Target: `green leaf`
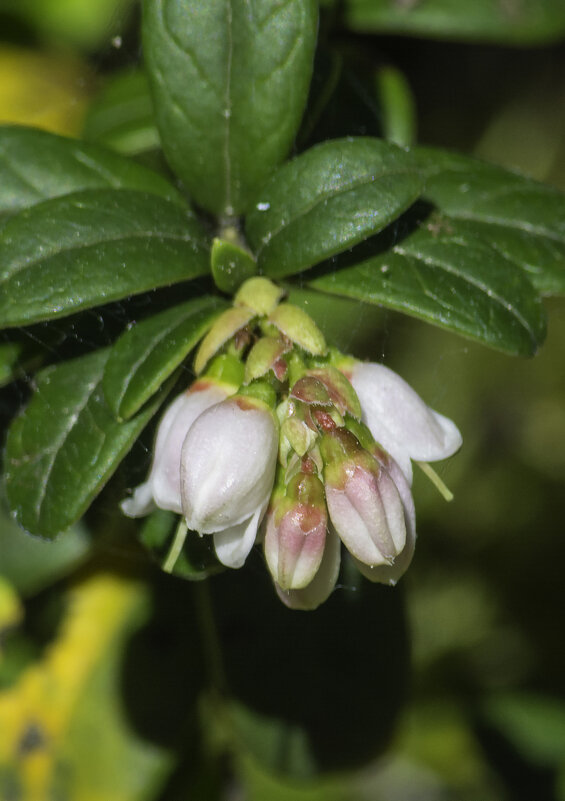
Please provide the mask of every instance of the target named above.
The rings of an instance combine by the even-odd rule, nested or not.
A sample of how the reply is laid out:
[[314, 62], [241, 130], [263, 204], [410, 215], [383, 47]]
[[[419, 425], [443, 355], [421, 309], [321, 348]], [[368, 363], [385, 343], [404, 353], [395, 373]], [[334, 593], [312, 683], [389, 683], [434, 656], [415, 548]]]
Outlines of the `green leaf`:
[[508, 353], [532, 356], [545, 337], [545, 314], [541, 301], [526, 276], [483, 239], [472, 236], [455, 221], [447, 219], [431, 219], [390, 249], [343, 269], [337, 269], [310, 282], [310, 286], [323, 291], [382, 305], [401, 311]]
[[565, 8], [561, 0], [538, 0], [521, 3], [504, 3], [497, 0], [476, 0], [467, 3], [450, 0], [427, 0], [423, 2], [391, 2], [387, 0], [346, 0], [344, 7], [346, 24], [354, 30], [365, 33], [370, 32], [402, 34], [507, 43], [535, 44], [558, 40], [565, 31]]
[[317, 29], [317, 3], [311, 0], [256, 0], [252, 3], [235, 0], [144, 0], [144, 50], [153, 91], [158, 124], [166, 156], [197, 202], [213, 213], [232, 215], [246, 210], [254, 193], [290, 149], [299, 124], [307, 96]]
[[12, 126], [0, 127], [0, 212], [14, 212], [48, 199], [84, 189], [110, 188], [121, 189], [132, 189], [158, 195], [171, 200], [183, 201], [176, 189], [160, 175], [136, 163], [95, 144], [90, 144], [59, 136], [36, 129]]
[[519, 753], [533, 762], [546, 766], [565, 765], [565, 703], [559, 698], [528, 693], [501, 693], [487, 698], [483, 705], [483, 713], [488, 724], [494, 727], [517, 749]]
[[523, 268], [536, 288], [543, 294], [565, 294], [565, 193], [505, 169], [469, 157], [433, 148], [419, 148], [414, 152], [426, 177], [425, 196], [447, 215], [460, 221], [459, 228], [488, 241], [500, 253]]
[[137, 154], [160, 147], [160, 139], [154, 117], [154, 110], [147, 77], [143, 71], [136, 69], [114, 75], [89, 107], [83, 133], [85, 139], [102, 144], [124, 154]]
[[419, 169], [411, 154], [392, 144], [373, 138], [348, 138], [317, 145], [278, 170], [257, 196], [254, 208], [247, 219], [247, 235], [252, 246], [256, 248], [259, 267], [266, 275], [280, 277], [299, 272], [358, 243], [381, 230], [408, 208], [420, 194], [422, 185]]
[[[147, 584], [109, 574], [102, 574], [82, 583], [66, 601], [71, 617], [62, 631], [90, 630], [92, 635], [86, 644], [71, 634], [55, 643], [59, 648], [54, 667], [40, 674], [46, 687], [55, 687], [61, 694], [70, 695], [68, 673], [81, 680], [72, 703], [59, 705], [69, 712], [63, 734], [49, 752], [55, 762], [51, 770], [44, 773], [52, 780], [45, 788], [45, 798], [73, 799], [79, 801], [153, 801], [174, 769], [174, 756], [171, 750], [139, 730], [139, 712], [130, 710], [132, 703], [156, 707], [161, 699], [156, 688], [149, 686], [146, 661], [143, 666], [132, 665], [131, 650], [135, 649], [142, 632], [149, 624], [152, 604]], [[48, 697], [45, 691], [42, 705], [48, 708]], [[88, 658], [88, 670], [82, 667]], [[62, 677], [56, 676], [57, 666]], [[93, 749], [93, 738], [98, 741]]]
[[205, 333], [221, 311], [228, 305], [212, 297], [202, 297], [190, 301], [157, 314], [129, 328], [117, 341], [112, 349], [104, 372], [103, 387], [107, 403], [119, 419], [127, 419], [136, 413], [183, 361]]
[[130, 9], [133, 4], [132, 0], [71, 0], [17, 0], [2, 0], [2, 11], [25, 21], [33, 35], [43, 41], [49, 42], [63, 50], [79, 50], [98, 51], [109, 46], [112, 37], [124, 29]]
[[243, 753], [237, 755], [235, 765], [236, 771], [245, 789], [245, 798], [249, 801], [310, 801], [364, 801], [368, 796], [355, 791], [355, 783], [348, 774], [339, 777], [334, 775], [305, 783], [286, 780], [267, 771], [261, 765], [250, 753]]
[[7, 500], [18, 523], [28, 531], [50, 539], [66, 529], [82, 515], [110, 477], [158, 407], [161, 397], [141, 414], [126, 423], [117, 422], [104, 400], [101, 382], [108, 355], [108, 351], [98, 351], [88, 356], [45, 369], [37, 376], [37, 388], [27, 408], [13, 422], [8, 434], [5, 459]]
[[[219, 638], [222, 644], [230, 717], [234, 728], [236, 752], [251, 753], [258, 764], [268, 773], [297, 780], [310, 780], [318, 775], [359, 768], [375, 757], [388, 745], [396, 716], [400, 709], [406, 675], [407, 643], [401, 593], [364, 581], [356, 585], [348, 577], [320, 608], [310, 614], [301, 614], [281, 604], [267, 575], [253, 566], [246, 565], [244, 577], [229, 570], [211, 584]], [[260, 643], [261, 682], [252, 668], [257, 661], [257, 643]], [[310, 669], [304, 672], [305, 653]], [[369, 631], [378, 631], [378, 637], [368, 636]]]
[[204, 235], [196, 219], [180, 206], [157, 196], [128, 190], [87, 190], [37, 204], [11, 218], [0, 232], [0, 318], [4, 326], [17, 326], [62, 316], [157, 287], [191, 279], [209, 271]]
[[80, 563], [84, 561], [90, 550], [91, 538], [81, 521], [71, 528], [64, 537], [54, 542], [47, 541], [33, 537], [25, 536], [14, 520], [9, 519], [2, 506], [0, 506], [0, 551], [2, 555], [1, 575], [15, 587], [20, 595], [30, 597], [56, 582], [77, 568]]

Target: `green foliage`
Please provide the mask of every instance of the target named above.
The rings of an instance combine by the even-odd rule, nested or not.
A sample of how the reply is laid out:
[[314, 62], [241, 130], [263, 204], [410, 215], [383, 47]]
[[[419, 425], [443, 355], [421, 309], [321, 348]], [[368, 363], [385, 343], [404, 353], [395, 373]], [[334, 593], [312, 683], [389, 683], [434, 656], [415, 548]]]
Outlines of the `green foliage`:
[[563, 294], [565, 290], [565, 197], [562, 192], [516, 173], [462, 155], [430, 148], [418, 148], [415, 154], [426, 176], [425, 197], [446, 215], [458, 221], [458, 228], [487, 242], [509, 260], [523, 268], [536, 289], [544, 295]]
[[[304, 281], [311, 291], [311, 309], [335, 295], [343, 314], [345, 298], [362, 303], [362, 317], [372, 305], [393, 308], [512, 354], [533, 355], [545, 337], [545, 317], [539, 294], [565, 290], [565, 201], [560, 193], [509, 171], [429, 147], [409, 150], [373, 137], [347, 137], [319, 143], [279, 167], [297, 131], [310, 78], [316, 23], [313, 2], [293, 0], [282, 7], [268, 0], [249, 5], [218, 0], [205, 5], [192, 0], [147, 0], [145, 7], [145, 51], [160, 137], [171, 164], [199, 204], [221, 215], [250, 210], [244, 224], [252, 254], [246, 250], [235, 220], [221, 220], [210, 250], [207, 229], [176, 188], [162, 176], [97, 144], [86, 144], [28, 129], [0, 129], [0, 163], [7, 178], [0, 187], [0, 207], [10, 213], [0, 232], [0, 312], [4, 327], [17, 327], [50, 320], [175, 283], [210, 275], [220, 290], [231, 294], [256, 269], [274, 278], [289, 277], [288, 291], [304, 295]], [[79, 378], [71, 395], [84, 412], [66, 433], [65, 416], [72, 420], [73, 403], [65, 405], [58, 387], [71, 379], [64, 366], [41, 373], [37, 393], [11, 430], [8, 448], [8, 497], [24, 527], [51, 536], [70, 525], [83, 511], [132, 444], [154, 407], [141, 412], [207, 331], [222, 303], [193, 281], [185, 304], [163, 310], [126, 329], [107, 355], [93, 354], [73, 364]], [[107, 89], [87, 124], [87, 136], [132, 154], [157, 144], [146, 77], [139, 71], [123, 75]], [[409, 92], [396, 75], [381, 71], [375, 76], [385, 132], [403, 142], [411, 137]], [[66, 434], [84, 443], [79, 456], [90, 466], [100, 457], [106, 466], [79, 483], [66, 479]], [[306, 120], [308, 131], [319, 125], [333, 90], [339, 90], [341, 69], [335, 60], [313, 100], [317, 117]], [[102, 433], [117, 444], [110, 453], [88, 460], [91, 406], [103, 418]], [[3, 380], [17, 376], [18, 361], [28, 358], [17, 335], [1, 347]], [[24, 492], [33, 485], [39, 501], [25, 505]], [[340, 328], [327, 312], [324, 321], [333, 332]], [[42, 428], [36, 451], [28, 442]], [[91, 380], [92, 364], [103, 371]]]
[[347, 0], [344, 4], [345, 22], [353, 29], [359, 31], [439, 37], [507, 43], [532, 44], [558, 39], [565, 31], [565, 10], [561, 0], [540, 0], [518, 4], [504, 3], [497, 0], [476, 0], [472, 3], [456, 2], [452, 0], [429, 0], [425, 2], [391, 2], [387, 0]]
[[204, 234], [197, 220], [182, 206], [147, 193], [128, 190], [84, 190], [37, 204], [11, 218], [0, 232], [0, 261], [2, 265], [0, 276], [0, 313], [5, 326], [17, 326], [57, 317], [161, 286], [193, 278], [206, 273], [208, 269]]
[[160, 404], [162, 397], [136, 417], [125, 423], [118, 423], [106, 404], [101, 385], [108, 352], [99, 350], [86, 357], [48, 368], [38, 375], [36, 391], [26, 411], [14, 421], [7, 440], [5, 460], [7, 499], [18, 522], [28, 531], [46, 538], [53, 538], [81, 516], [105, 484]]
[[545, 337], [545, 313], [540, 300], [527, 278], [487, 241], [461, 228], [457, 221], [432, 218], [392, 247], [377, 255], [363, 258], [352, 266], [338, 269], [310, 282], [310, 286], [325, 291], [391, 307], [457, 332], [509, 353], [524, 355], [533, 355]]
[[153, 194], [182, 203], [182, 198], [171, 184], [158, 174], [146, 168], [96, 145], [79, 142], [35, 129], [12, 126], [0, 127], [0, 170], [2, 177], [0, 184], [0, 214], [11, 213], [34, 205], [48, 199], [87, 189], [129, 189]]
[[420, 195], [422, 184], [418, 168], [409, 153], [393, 145], [375, 139], [362, 138], [330, 141], [312, 148], [277, 171], [256, 198], [253, 211], [248, 215], [246, 232], [252, 245], [256, 249], [259, 266], [268, 276], [278, 278], [299, 272], [354, 245], [381, 230], [404, 211]]
[[132, 4], [132, 0], [67, 0], [0, 0], [0, 11], [20, 17], [34, 27], [40, 36], [50, 42], [64, 43], [67, 47], [94, 50], [107, 42], [115, 33], [123, 22]]
[[22, 597], [33, 596], [73, 570], [86, 559], [90, 551], [91, 539], [85, 526], [81, 522], [72, 527], [64, 536], [54, 542], [32, 537], [25, 537], [17, 523], [9, 518], [2, 507], [0, 507], [0, 550], [2, 554], [2, 565], [1, 574], [4, 580], [8, 581]]
[[[496, 748], [479, 742], [478, 723], [487, 725], [529, 768], [564, 777], [564, 711], [551, 696], [497, 692], [506, 675], [517, 688], [552, 648], [559, 678], [564, 657], [555, 650], [555, 620], [535, 608], [539, 591], [558, 599], [560, 560], [546, 557], [563, 512], [529, 465], [535, 459], [558, 486], [564, 467], [557, 432], [564, 430], [562, 397], [554, 391], [561, 355], [544, 374], [554, 394], [525, 410], [523, 383], [509, 381], [498, 353], [448, 371], [474, 348], [386, 312], [389, 308], [508, 354], [533, 355], [545, 338], [544, 296], [565, 292], [565, 200], [562, 193], [507, 170], [440, 149], [414, 147], [414, 102], [402, 73], [371, 58], [363, 79], [336, 54], [321, 55], [303, 122], [317, 26], [314, 0], [145, 0], [145, 65], [110, 79], [91, 109], [82, 142], [26, 128], [0, 128], [0, 321], [9, 330], [0, 344], [0, 385], [25, 375], [34, 392], [9, 429], [5, 450], [5, 494], [13, 520], [0, 514], [1, 585], [18, 612], [1, 620], [0, 656], [12, 686], [0, 692], [0, 795], [24, 795], [34, 777], [32, 759], [22, 752], [26, 733], [48, 732], [50, 769], [35, 795], [128, 801], [222, 798], [228, 786], [249, 799], [385, 799], [410, 796], [497, 799]], [[402, 722], [396, 759], [366, 769], [389, 743], [403, 701], [408, 653], [402, 594], [354, 580], [346, 568], [328, 604], [309, 615], [289, 611], [277, 601], [252, 556], [242, 575], [218, 566], [209, 537], [189, 537], [172, 571], [178, 582], [146, 565], [147, 553], [129, 540], [113, 498], [94, 533], [79, 519], [125, 457], [179, 375], [190, 374], [190, 354], [245, 279], [257, 271], [283, 281], [288, 300], [311, 314], [328, 343], [368, 358], [403, 356], [432, 399], [455, 396], [466, 411], [472, 465], [460, 487], [461, 506], [435, 518], [418, 505], [420, 575], [408, 593], [419, 681], [414, 692], [432, 695], [448, 678], [452, 697], [489, 694], [471, 715], [454, 704], [426, 704]], [[342, 18], [350, 28], [519, 42], [549, 39], [565, 30], [565, 18], [558, 0], [518, 4], [345, 0]], [[43, 655], [29, 649], [28, 631], [13, 635], [24, 648], [10, 663], [8, 627], [19, 622], [21, 595], [34, 627], [33, 607], [70, 601]], [[159, 508], [140, 526], [139, 539], [157, 565], [164, 565], [179, 518]], [[120, 300], [120, 316], [96, 338], [79, 338], [89, 310]], [[122, 578], [100, 579], [96, 560], [112, 561], [133, 554], [146, 586]], [[490, 466], [498, 440], [514, 448], [520, 462], [510, 487]], [[87, 578], [74, 578], [74, 595], [54, 584], [90, 556]], [[85, 610], [83, 638], [69, 638], [73, 613]], [[3, 415], [22, 397], [19, 383], [1, 397]], [[17, 524], [47, 540], [66, 532], [55, 544], [17, 536]], [[512, 598], [524, 604], [519, 624], [511, 620]], [[124, 156], [151, 157], [155, 172]], [[77, 689], [70, 704], [60, 703], [69, 687]], [[99, 312], [104, 327], [116, 306]], [[91, 4], [99, 20], [110, 8]], [[149, 584], [156, 589], [154, 609], [149, 605]], [[47, 358], [55, 363], [31, 377]], [[542, 379], [529, 371], [528, 388]], [[199, 580], [221, 572], [211, 586]], [[161, 143], [174, 174], [162, 162]], [[29, 727], [29, 709], [40, 728]], [[354, 781], [349, 770], [366, 768]]]
[[118, 419], [128, 419], [140, 409], [159, 389], [164, 382], [185, 359], [209, 328], [225, 304], [213, 297], [201, 297], [168, 309], [128, 328], [115, 344], [111, 351], [104, 371], [103, 386], [106, 401]]
[[297, 130], [306, 100], [317, 29], [316, 3], [312, 0], [291, 0], [282, 4], [276, 0], [256, 0], [252, 3], [241, 0], [210, 0], [206, 4], [194, 0], [145, 0], [144, 35], [145, 52], [163, 146], [170, 164], [184, 182], [197, 203], [216, 214], [234, 215], [247, 210], [254, 193], [270, 172], [287, 154]]
[[147, 77], [144, 71], [137, 69], [131, 69], [119, 74], [113, 75], [89, 107], [84, 126], [83, 136], [86, 140], [102, 144], [128, 156], [160, 148], [160, 137], [155, 123], [153, 106]]
[[[226, 685], [230, 692], [229, 706], [232, 735], [239, 753], [250, 753], [264, 771], [278, 778], [314, 781], [325, 774], [358, 768], [377, 756], [387, 745], [405, 689], [407, 641], [402, 596], [379, 585], [355, 581], [345, 569], [344, 585], [313, 613], [300, 614], [283, 606], [268, 585], [268, 580], [256, 570], [247, 570], [244, 581], [233, 571], [226, 571], [214, 581], [212, 587], [218, 632], [222, 645]], [[260, 674], [254, 665], [256, 642], [261, 642]]]

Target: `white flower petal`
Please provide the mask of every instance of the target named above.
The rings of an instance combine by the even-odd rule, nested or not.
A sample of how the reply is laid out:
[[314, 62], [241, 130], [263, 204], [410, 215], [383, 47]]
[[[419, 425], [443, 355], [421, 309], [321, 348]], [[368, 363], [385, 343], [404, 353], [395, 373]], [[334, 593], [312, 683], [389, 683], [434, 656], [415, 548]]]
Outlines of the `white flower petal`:
[[191, 426], [201, 413], [211, 406], [224, 400], [229, 394], [225, 385], [221, 385], [202, 379], [176, 398], [165, 411], [158, 428], [152, 465], [148, 479], [135, 490], [133, 497], [123, 500], [121, 507], [126, 515], [138, 517], [148, 513], [156, 507], [178, 513], [182, 512], [180, 489], [180, 462], [182, 445]]
[[240, 523], [213, 534], [214, 546], [219, 561], [226, 566], [235, 569], [242, 567], [256, 540], [257, 529], [265, 511], [266, 505], [259, 509], [249, 518]]
[[201, 414], [212, 406], [218, 404], [226, 398], [226, 393], [216, 385], [197, 391], [191, 391], [180, 396], [169, 408], [161, 424], [156, 441], [154, 463], [148, 481], [152, 481], [155, 502], [159, 508], [170, 510], [182, 514], [180, 483], [180, 468], [182, 447], [188, 432], [193, 424]]
[[135, 518], [147, 515], [156, 508], [153, 498], [152, 488], [150, 482], [145, 482], [137, 487], [134, 492], [133, 496], [125, 499], [121, 502], [120, 506], [124, 514], [129, 517]]
[[375, 439], [400, 465], [407, 479], [411, 481], [411, 470], [410, 459], [428, 462], [446, 458], [456, 452], [462, 443], [461, 434], [452, 421], [428, 407], [415, 391], [398, 375], [383, 365], [371, 363], [356, 363], [351, 372], [351, 382], [358, 396], [363, 412], [363, 418]]

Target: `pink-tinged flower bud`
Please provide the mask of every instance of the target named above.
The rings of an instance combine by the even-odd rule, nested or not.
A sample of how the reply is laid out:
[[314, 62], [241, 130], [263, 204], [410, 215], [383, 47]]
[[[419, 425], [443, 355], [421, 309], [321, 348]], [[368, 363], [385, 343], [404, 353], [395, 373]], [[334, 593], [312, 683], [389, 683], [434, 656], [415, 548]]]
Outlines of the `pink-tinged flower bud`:
[[400, 376], [381, 364], [359, 362], [345, 370], [358, 396], [363, 412], [363, 418], [374, 438], [399, 464], [410, 483], [412, 479], [411, 459], [423, 462], [441, 460], [454, 454], [462, 444], [461, 434], [451, 420], [429, 408], [414, 390]]
[[372, 566], [379, 565], [391, 565], [404, 548], [406, 541], [406, 525], [403, 503], [395, 483], [385, 467], [377, 463], [370, 454], [363, 450], [354, 436], [343, 428], [324, 434], [321, 447], [325, 465], [324, 475], [327, 505], [331, 520], [338, 534], [352, 555], [365, 564]]
[[288, 608], [302, 610], [313, 610], [326, 601], [334, 589], [339, 573], [341, 557], [341, 541], [331, 525], [328, 526], [324, 551], [320, 567], [309, 584], [302, 589], [284, 590], [275, 583], [275, 588], [280, 599]]
[[265, 512], [273, 486], [278, 447], [278, 422], [268, 406], [256, 398], [236, 395], [208, 409], [192, 425], [184, 442], [181, 455], [181, 492], [183, 512], [189, 528], [203, 534], [213, 534], [216, 553], [222, 563], [230, 567], [241, 567], [255, 542], [258, 526]]
[[132, 497], [124, 500], [121, 505], [123, 512], [129, 517], [138, 517], [147, 514], [156, 507], [178, 513], [182, 512], [180, 485], [180, 466], [182, 445], [190, 428], [199, 415], [215, 404], [219, 403], [235, 392], [237, 388], [210, 378], [204, 378], [197, 381], [187, 390], [175, 399], [165, 412], [158, 428], [151, 471], [146, 482], [137, 487]]
[[284, 590], [304, 588], [312, 581], [321, 564], [326, 538], [327, 517], [323, 485], [317, 476], [299, 473], [289, 483], [284, 496], [275, 498], [268, 516], [264, 544], [266, 560], [274, 580]]
[[370, 581], [394, 586], [407, 570], [411, 563], [414, 554], [416, 538], [415, 510], [410, 485], [397, 463], [390, 459], [387, 469], [397, 488], [403, 504], [406, 528], [406, 542], [404, 547], [391, 565], [384, 565], [370, 566], [360, 561], [354, 557], [354, 561], [362, 574]]

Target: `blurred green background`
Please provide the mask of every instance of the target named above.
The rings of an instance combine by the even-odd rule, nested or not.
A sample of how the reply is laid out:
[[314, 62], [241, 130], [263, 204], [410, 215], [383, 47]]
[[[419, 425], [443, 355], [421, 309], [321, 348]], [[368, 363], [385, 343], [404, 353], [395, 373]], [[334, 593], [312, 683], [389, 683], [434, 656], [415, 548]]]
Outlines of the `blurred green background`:
[[[565, 300], [550, 300], [548, 341], [533, 361], [514, 360], [402, 316], [345, 304], [349, 318], [340, 326], [338, 304], [317, 310], [319, 320], [335, 344], [398, 369], [430, 405], [455, 420], [463, 433], [464, 449], [438, 469], [456, 499], [447, 505], [420, 473], [414, 477], [419, 539], [414, 565], [397, 589], [360, 589], [346, 573], [326, 612], [312, 613], [308, 623], [268, 603], [257, 613], [261, 566], [254, 560], [236, 575], [211, 578], [208, 588], [160, 575], [135, 542], [133, 527], [114, 513], [121, 489], [107, 491], [95, 513], [52, 546], [24, 536], [4, 515], [0, 520], [0, 798], [4, 801], [119, 801], [195, 799], [434, 801], [565, 801], [565, 581]], [[416, 140], [472, 153], [565, 189], [565, 50], [560, 5], [543, 4], [556, 18], [528, 48], [504, 34], [500, 45], [489, 35], [489, 3], [481, 4], [483, 26], [471, 33], [453, 8], [454, 22], [389, 35], [348, 22], [356, 15], [353, 1], [340, 10], [328, 2], [320, 36], [345, 64], [336, 100], [312, 126], [354, 133], [387, 133], [401, 140]], [[157, 166], [162, 165], [143, 74], [139, 72], [138, 6], [131, 0], [0, 0], [0, 122], [35, 125], [68, 135], [85, 135]], [[352, 754], [332, 753], [331, 738], [315, 741], [324, 754], [308, 752], [299, 720], [302, 708], [317, 738], [320, 719], [350, 742]], [[312, 666], [327, 693], [312, 701], [294, 684]], [[0, 399], [3, 416], [24, 390], [6, 389]], [[281, 654], [297, 672], [286, 682], [275, 672]], [[217, 615], [217, 638], [210, 635], [209, 615]], [[334, 659], [341, 648], [350, 658]]]

